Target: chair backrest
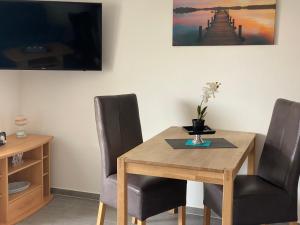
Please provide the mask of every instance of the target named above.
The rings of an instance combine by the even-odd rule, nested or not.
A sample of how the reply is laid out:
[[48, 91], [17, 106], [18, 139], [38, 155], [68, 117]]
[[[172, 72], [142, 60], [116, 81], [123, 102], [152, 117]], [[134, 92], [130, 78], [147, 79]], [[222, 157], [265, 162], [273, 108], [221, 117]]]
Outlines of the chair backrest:
[[102, 169], [105, 177], [117, 173], [117, 158], [131, 149], [142, 143], [143, 141], [141, 128], [139, 114], [137, 99], [135, 94], [130, 94], [126, 95], [104, 96], [95, 97], [95, 108], [97, 129], [102, 161]]
[[281, 187], [293, 195], [297, 195], [297, 187], [299, 178], [300, 166], [300, 141], [299, 143], [300, 135], [300, 103], [298, 103], [282, 99], [278, 99], [275, 105], [271, 121], [259, 165], [258, 171], [258, 175], [277, 186]]

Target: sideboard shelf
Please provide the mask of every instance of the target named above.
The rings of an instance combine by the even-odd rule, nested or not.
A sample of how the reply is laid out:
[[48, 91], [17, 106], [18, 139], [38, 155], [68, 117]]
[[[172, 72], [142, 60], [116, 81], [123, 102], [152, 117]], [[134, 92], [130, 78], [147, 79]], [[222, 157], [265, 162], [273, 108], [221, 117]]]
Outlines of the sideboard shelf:
[[9, 166], [8, 171], [8, 176], [12, 175], [23, 170], [35, 165], [42, 162], [40, 161], [42, 160], [24, 160], [23, 164], [19, 166], [13, 167], [14, 166]]
[[37, 189], [37, 188], [41, 188], [43, 186], [41, 185], [31, 185], [28, 189], [22, 192], [10, 195], [9, 196], [9, 204], [11, 204], [12, 203], [20, 198], [21, 198], [29, 193], [30, 193]]
[[[17, 223], [31, 215], [51, 201], [53, 197], [50, 192], [50, 160], [51, 156], [50, 151], [51, 142], [53, 138], [52, 136], [29, 135], [25, 138], [18, 139], [15, 135], [12, 135], [7, 137], [7, 144], [0, 147], [0, 225], [12, 225]], [[16, 182], [18, 181], [29, 181], [31, 184], [29, 188], [22, 192], [13, 194], [9, 194], [8, 185], [11, 182]], [[23, 153], [23, 163], [18, 166], [13, 166], [12, 163], [13, 156], [19, 153]]]

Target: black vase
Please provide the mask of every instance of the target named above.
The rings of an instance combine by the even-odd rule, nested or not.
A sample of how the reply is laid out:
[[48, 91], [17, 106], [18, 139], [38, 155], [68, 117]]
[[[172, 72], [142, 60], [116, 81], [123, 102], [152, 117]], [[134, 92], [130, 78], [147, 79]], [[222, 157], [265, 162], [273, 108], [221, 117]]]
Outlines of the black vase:
[[6, 133], [4, 132], [0, 132], [0, 146], [4, 145], [5, 143], [6, 145]]
[[203, 131], [204, 129], [205, 120], [198, 119], [194, 119], [192, 120], [193, 126], [193, 130], [195, 133]]

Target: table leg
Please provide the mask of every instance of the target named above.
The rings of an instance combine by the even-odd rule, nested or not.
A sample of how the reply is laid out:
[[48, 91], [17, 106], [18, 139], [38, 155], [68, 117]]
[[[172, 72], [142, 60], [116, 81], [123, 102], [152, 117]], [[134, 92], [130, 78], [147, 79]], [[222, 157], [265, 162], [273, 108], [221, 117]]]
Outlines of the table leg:
[[231, 171], [227, 171], [227, 169], [224, 173], [223, 190], [223, 194], [222, 213], [222, 225], [232, 225], [233, 207], [233, 191], [234, 187], [233, 178], [233, 172]]
[[178, 208], [178, 225], [186, 225], [186, 206], [182, 206]]
[[255, 160], [256, 156], [255, 151], [255, 143], [253, 147], [253, 148], [250, 152], [248, 156], [248, 163], [247, 174], [250, 175], [254, 175], [255, 173]]
[[127, 205], [128, 207], [127, 200], [127, 178], [126, 171], [125, 162], [123, 158], [118, 158], [117, 163], [117, 225], [127, 225]]
[[204, 205], [204, 210], [203, 221], [203, 225], [210, 225], [211, 223], [211, 209]]

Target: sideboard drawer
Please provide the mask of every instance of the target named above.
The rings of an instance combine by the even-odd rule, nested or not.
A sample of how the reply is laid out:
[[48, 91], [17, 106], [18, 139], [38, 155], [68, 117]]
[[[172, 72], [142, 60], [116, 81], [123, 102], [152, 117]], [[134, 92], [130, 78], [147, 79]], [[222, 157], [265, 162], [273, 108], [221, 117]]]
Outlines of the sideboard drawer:
[[29, 212], [40, 204], [42, 203], [43, 197], [43, 191], [42, 186], [39, 186], [31, 192], [16, 200], [11, 203], [9, 203], [8, 210], [8, 221], [13, 220], [20, 216]]

